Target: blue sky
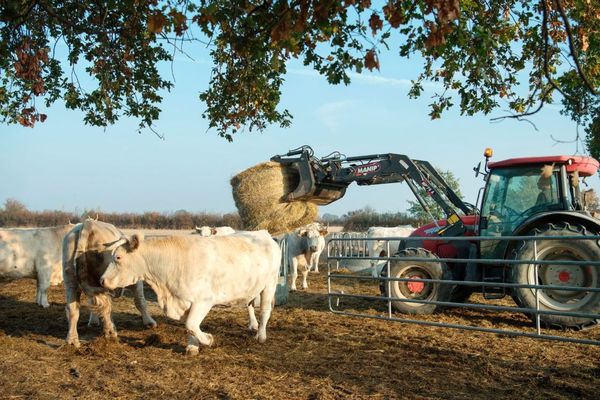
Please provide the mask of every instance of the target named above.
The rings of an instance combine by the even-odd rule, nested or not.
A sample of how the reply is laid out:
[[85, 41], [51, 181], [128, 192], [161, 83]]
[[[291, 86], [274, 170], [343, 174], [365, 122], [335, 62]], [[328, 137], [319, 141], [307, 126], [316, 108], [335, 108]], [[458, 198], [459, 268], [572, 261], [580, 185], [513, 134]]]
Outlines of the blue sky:
[[[194, 61], [179, 56], [173, 66], [176, 81], [174, 90], [165, 96], [161, 117], [155, 128], [167, 137], [163, 142], [150, 132], [137, 134], [137, 121], [126, 119], [105, 129], [85, 126], [80, 112], [65, 110], [59, 102], [47, 112], [48, 120], [34, 128], [0, 125], [0, 142], [3, 152], [0, 162], [0, 204], [8, 198], [16, 198], [33, 210], [55, 209], [80, 212], [91, 208], [111, 212], [175, 211], [180, 209], [222, 213], [235, 211], [229, 179], [239, 171], [304, 144], [312, 145], [316, 155], [323, 156], [335, 150], [350, 156], [391, 152], [429, 161], [442, 170], [451, 170], [459, 180], [465, 200], [474, 203], [483, 180], [474, 177], [472, 169], [480, 160], [485, 146], [494, 148], [494, 160], [523, 156], [574, 154], [577, 150], [575, 143], [558, 143], [551, 138], [566, 141], [574, 140], [576, 127], [569, 119], [560, 115], [558, 106], [549, 105], [531, 119], [537, 126], [538, 132], [530, 124], [513, 120], [491, 123], [489, 118], [504, 114], [499, 110], [490, 116], [462, 117], [456, 110], [448, 113], [440, 120], [430, 121], [427, 106], [436, 86], [429, 84], [420, 100], [410, 100], [407, 96], [410, 80], [417, 77], [420, 65], [416, 60], [402, 60], [390, 53], [382, 58], [382, 70], [355, 76], [350, 86], [331, 86], [322, 78], [297, 62], [289, 65], [281, 106], [289, 109], [295, 117], [291, 128], [283, 129], [273, 125], [262, 133], [240, 133], [231, 144], [207, 129], [207, 122], [200, 117], [205, 106], [198, 100], [198, 93], [205, 88], [209, 79], [210, 63], [206, 55], [201, 52]], [[367, 206], [383, 211], [405, 211], [412, 196], [405, 184], [391, 184], [368, 187], [351, 186], [343, 199], [321, 208], [321, 213], [341, 214]], [[591, 187], [598, 188], [598, 177], [587, 180]], [[170, 65], [161, 69], [170, 77]]]

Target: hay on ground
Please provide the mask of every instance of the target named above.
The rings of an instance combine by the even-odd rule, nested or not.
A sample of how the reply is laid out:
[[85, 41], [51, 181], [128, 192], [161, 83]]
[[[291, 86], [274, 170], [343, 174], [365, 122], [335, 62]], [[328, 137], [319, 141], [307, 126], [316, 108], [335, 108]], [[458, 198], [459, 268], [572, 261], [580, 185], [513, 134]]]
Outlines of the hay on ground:
[[296, 170], [291, 167], [282, 165], [276, 162], [265, 162], [249, 168], [234, 176], [231, 181], [234, 200], [245, 229], [251, 230], [266, 229], [274, 236], [294, 229], [312, 222], [317, 218], [318, 208], [315, 204], [303, 201], [285, 202], [285, 197], [295, 189], [299, 182], [299, 175]]

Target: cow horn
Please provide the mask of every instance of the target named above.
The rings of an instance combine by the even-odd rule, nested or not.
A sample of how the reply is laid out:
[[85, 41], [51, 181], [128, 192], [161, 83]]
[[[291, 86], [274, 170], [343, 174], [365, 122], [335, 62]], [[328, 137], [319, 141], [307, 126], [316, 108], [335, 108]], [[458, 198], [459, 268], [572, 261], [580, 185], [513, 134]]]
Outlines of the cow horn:
[[121, 238], [111, 243], [106, 243], [104, 244], [106, 252], [107, 251], [112, 251], [116, 249], [118, 247], [127, 243], [128, 241], [129, 240], [125, 237], [121, 237]]

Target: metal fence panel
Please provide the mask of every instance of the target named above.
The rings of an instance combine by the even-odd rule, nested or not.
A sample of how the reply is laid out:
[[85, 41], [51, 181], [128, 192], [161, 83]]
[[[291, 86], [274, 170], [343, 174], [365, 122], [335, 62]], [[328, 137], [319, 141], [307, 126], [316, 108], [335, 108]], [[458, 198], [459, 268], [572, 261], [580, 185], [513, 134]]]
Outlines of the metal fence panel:
[[[332, 236], [327, 245], [328, 283], [328, 298], [330, 310], [336, 314], [424, 325], [477, 331], [595, 345], [600, 345], [600, 329], [581, 332], [561, 331], [543, 326], [542, 317], [551, 316], [582, 318], [600, 322], [600, 260], [572, 260], [565, 256], [555, 255], [550, 259], [539, 260], [537, 247], [541, 243], [559, 240], [572, 243], [576, 241], [593, 241], [597, 245], [600, 238], [596, 236], [516, 236], [494, 237], [427, 237], [426, 240], [455, 242], [512, 241], [533, 242], [534, 253], [531, 259], [434, 258], [418, 256], [396, 256], [380, 257], [366, 253], [369, 241], [385, 241], [388, 255], [396, 253], [396, 249], [390, 249], [389, 242], [410, 239], [405, 237], [368, 238], [364, 235], [349, 234]], [[482, 267], [501, 266], [507, 268], [532, 268], [532, 282], [492, 281], [473, 280], [431, 279], [408, 277], [391, 277], [391, 265], [399, 260], [429, 264], [438, 262], [459, 264], [476, 263]], [[501, 290], [506, 293], [521, 289], [531, 290], [536, 299], [533, 307], [517, 304], [510, 299], [482, 299], [480, 294], [468, 302], [442, 301], [390, 296], [393, 282], [401, 282], [407, 285], [427, 285], [440, 287], [446, 285], [476, 288], [485, 293], [486, 288]], [[395, 303], [426, 304], [447, 307], [465, 313], [464, 323], [443, 322], [443, 317], [436, 315], [424, 316], [394, 313]], [[563, 284], [562, 278], [551, 284], [543, 284], [539, 277], [540, 267], [560, 275], [562, 267], [579, 266], [579, 270], [586, 271], [590, 277], [585, 285]], [[590, 310], [552, 309], [541, 303], [550, 299], [548, 292], [560, 298], [566, 294], [582, 297], [597, 305]], [[367, 265], [374, 260], [385, 265], [385, 276], [374, 277], [362, 274], [364, 270], [345, 268], [350, 263], [362, 262]], [[498, 323], [500, 312], [524, 317], [509, 323]], [[356, 305], [356, 301], [367, 302], [371, 305], [361, 312]], [[525, 315], [530, 315], [533, 321], [523, 322]], [[355, 293], [356, 290], [367, 290], [367, 293]], [[479, 313], [470, 319], [468, 313]], [[582, 282], [576, 275], [577, 284]]]

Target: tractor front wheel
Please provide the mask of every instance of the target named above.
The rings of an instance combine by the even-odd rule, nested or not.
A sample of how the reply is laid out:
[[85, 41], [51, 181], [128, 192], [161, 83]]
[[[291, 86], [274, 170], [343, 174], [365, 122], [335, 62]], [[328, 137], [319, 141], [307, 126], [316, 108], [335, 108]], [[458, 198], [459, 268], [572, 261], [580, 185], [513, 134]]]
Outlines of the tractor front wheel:
[[[391, 278], [404, 278], [408, 281], [381, 281], [380, 288], [382, 293], [388, 297], [401, 299], [406, 301], [392, 301], [392, 306], [399, 312], [410, 314], [431, 314], [444, 308], [437, 304], [412, 302], [407, 300], [431, 301], [449, 302], [452, 289], [452, 285], [441, 283], [410, 281], [412, 279], [432, 279], [441, 280], [451, 279], [451, 274], [445, 264], [439, 261], [433, 253], [421, 248], [408, 248], [396, 254], [396, 258], [391, 261], [390, 274]], [[423, 260], [415, 261], [402, 259], [408, 257], [423, 258]], [[387, 276], [387, 268], [383, 267], [382, 276]]]
[[[585, 261], [600, 261], [600, 248], [596, 240], [541, 240], [536, 242], [537, 254], [534, 258], [534, 241], [522, 241], [515, 250], [515, 259], [549, 261], [556, 260], [581, 262], [581, 264], [572, 265], [528, 263], [513, 265], [511, 275], [513, 283], [529, 285], [540, 285], [563, 286], [582, 288], [600, 288], [600, 266], [585, 265]], [[543, 310], [567, 312], [578, 312], [594, 314], [600, 313], [600, 292], [567, 290], [552, 288], [538, 289], [539, 309]], [[540, 320], [544, 325], [562, 328], [573, 328], [578, 329], [598, 323], [598, 319], [572, 316], [540, 314]], [[529, 234], [543, 236], [558, 236], [591, 235], [584, 227], [566, 223], [560, 224], [547, 224]], [[514, 288], [512, 294], [513, 298], [520, 307], [536, 309], [536, 288]], [[535, 315], [531, 314], [532, 318], [535, 322]]]

